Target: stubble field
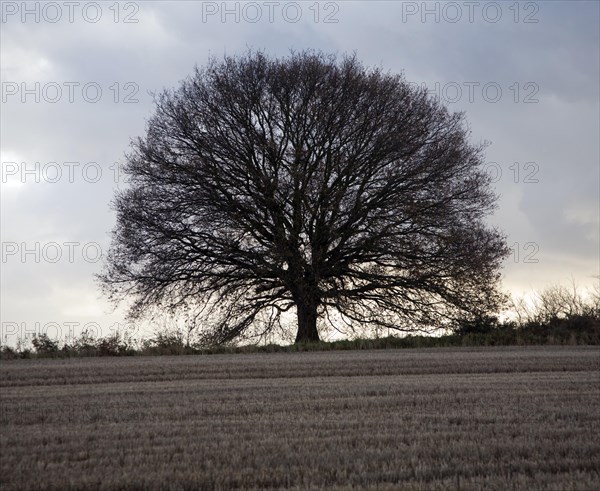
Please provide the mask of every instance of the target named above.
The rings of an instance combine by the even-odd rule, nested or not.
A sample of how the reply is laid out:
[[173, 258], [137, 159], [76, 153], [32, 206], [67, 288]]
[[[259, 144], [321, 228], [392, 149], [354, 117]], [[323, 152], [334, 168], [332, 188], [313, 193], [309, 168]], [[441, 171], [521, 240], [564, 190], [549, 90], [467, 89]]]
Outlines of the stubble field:
[[317, 489], [511, 489], [600, 490], [600, 353], [597, 347], [532, 347], [520, 348], [439, 349], [192, 356], [3, 361], [0, 365], [0, 488], [9, 489]]

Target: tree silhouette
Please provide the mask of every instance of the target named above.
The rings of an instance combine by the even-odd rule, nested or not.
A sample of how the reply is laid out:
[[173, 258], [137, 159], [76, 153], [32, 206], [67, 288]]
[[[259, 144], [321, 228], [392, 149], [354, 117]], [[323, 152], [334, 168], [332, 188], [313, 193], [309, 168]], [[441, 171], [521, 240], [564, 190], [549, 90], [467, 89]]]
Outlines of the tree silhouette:
[[508, 250], [503, 235], [483, 222], [497, 201], [482, 165], [482, 145], [471, 146], [463, 113], [450, 113], [440, 102], [396, 75], [365, 67], [353, 56], [338, 57], [312, 52], [295, 53], [278, 60], [256, 51], [246, 55], [210, 61], [175, 89], [156, 96], [156, 112], [147, 125], [146, 135], [133, 143], [124, 168], [130, 185], [117, 193], [113, 204], [118, 216], [104, 273], [100, 275], [102, 287], [115, 302], [133, 298], [128, 315], [138, 319], [153, 306], [176, 308], [194, 301], [201, 309], [204, 333], [215, 343], [229, 342], [257, 329], [267, 332], [280, 324], [284, 311], [297, 311], [297, 342], [319, 340], [319, 323], [378, 326], [407, 331], [447, 325], [497, 310], [503, 296], [498, 292], [499, 267]]

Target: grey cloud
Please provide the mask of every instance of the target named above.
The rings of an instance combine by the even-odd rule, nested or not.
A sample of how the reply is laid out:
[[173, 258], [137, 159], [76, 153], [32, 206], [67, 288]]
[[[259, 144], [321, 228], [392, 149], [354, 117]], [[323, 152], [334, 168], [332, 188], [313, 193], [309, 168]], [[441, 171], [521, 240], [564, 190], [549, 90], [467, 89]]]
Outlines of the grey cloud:
[[[504, 89], [503, 99], [495, 104], [483, 101], [480, 91], [471, 103], [466, 93], [450, 109], [466, 111], [475, 143], [486, 138], [493, 141], [486, 159], [500, 163], [505, 174], [495, 185], [501, 196], [499, 209], [491, 221], [506, 231], [511, 241], [537, 241], [540, 246], [540, 264], [506, 264], [505, 283], [515, 289], [545, 283], [551, 276], [562, 282], [573, 274], [582, 281], [598, 268], [598, 165], [599, 49], [598, 2], [539, 2], [538, 24], [511, 23], [506, 9], [502, 20], [494, 24], [477, 17], [475, 22], [421, 22], [417, 15], [403, 21], [402, 2], [338, 2], [337, 23], [324, 23], [324, 11], [315, 23], [310, 1], [303, 3], [303, 18], [297, 23], [285, 22], [279, 13], [272, 24], [265, 16], [259, 23], [222, 21], [216, 15], [202, 22], [202, 2], [139, 2], [138, 24], [115, 23], [108, 17], [95, 24], [83, 22], [23, 23], [9, 19], [1, 29], [2, 82], [35, 83], [94, 82], [103, 88], [103, 97], [96, 103], [85, 102], [79, 94], [74, 102], [20, 102], [19, 95], [2, 104], [0, 149], [3, 161], [15, 159], [29, 163], [98, 162], [104, 173], [100, 182], [26, 183], [21, 190], [2, 184], [2, 241], [54, 240], [91, 241], [107, 246], [114, 217], [108, 206], [116, 186], [109, 167], [124, 157], [130, 139], [143, 134], [145, 122], [154, 109], [148, 92], [173, 87], [211, 56], [241, 53], [250, 47], [278, 55], [309, 48], [332, 52], [356, 52], [363, 62], [396, 72], [403, 70], [409, 80], [420, 83], [495, 82]], [[100, 295], [92, 277], [100, 265], [83, 262], [72, 264], [2, 264], [2, 319], [65, 319], [78, 290], [84, 306]], [[515, 162], [536, 161], [540, 168], [538, 184], [513, 183], [508, 167]], [[534, 81], [539, 87], [537, 104], [513, 103], [509, 85]], [[123, 104], [127, 82], [135, 84], [137, 103]], [[79, 318], [107, 322], [103, 315], [92, 312]], [[119, 100], [115, 103], [111, 84], [119, 83]], [[109, 309], [104, 300], [97, 301], [102, 313]]]

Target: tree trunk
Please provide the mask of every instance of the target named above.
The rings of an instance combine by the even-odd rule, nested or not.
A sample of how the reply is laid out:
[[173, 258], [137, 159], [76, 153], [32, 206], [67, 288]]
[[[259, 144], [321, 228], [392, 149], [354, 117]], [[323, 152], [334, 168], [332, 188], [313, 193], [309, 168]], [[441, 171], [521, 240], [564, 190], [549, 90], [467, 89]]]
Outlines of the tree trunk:
[[317, 328], [317, 308], [316, 303], [310, 302], [297, 302], [296, 307], [297, 307], [298, 329], [295, 343], [306, 342], [316, 342], [320, 341], [319, 334]]

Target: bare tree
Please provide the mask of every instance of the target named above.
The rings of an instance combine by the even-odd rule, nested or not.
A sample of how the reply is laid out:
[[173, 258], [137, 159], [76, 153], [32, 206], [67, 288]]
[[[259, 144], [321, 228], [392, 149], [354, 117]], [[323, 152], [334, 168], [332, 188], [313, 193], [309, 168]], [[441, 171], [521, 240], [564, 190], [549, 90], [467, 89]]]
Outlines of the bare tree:
[[572, 279], [570, 287], [558, 284], [551, 285], [542, 290], [529, 295], [529, 300], [524, 296], [512, 298], [510, 302], [512, 311], [518, 324], [522, 326], [532, 323], [546, 325], [560, 319], [571, 319], [585, 317], [600, 319], [600, 284], [597, 280], [590, 289], [582, 291]]
[[203, 306], [203, 329], [213, 343], [229, 342], [251, 332], [266, 333], [280, 325], [283, 312], [296, 310], [297, 342], [319, 340], [319, 322], [353, 326], [358, 323], [405, 331], [436, 327], [498, 309], [503, 296], [498, 292], [499, 268], [508, 251], [503, 235], [483, 222], [497, 201], [482, 165], [482, 145], [472, 146], [463, 113], [451, 113], [437, 100], [396, 75], [364, 67], [353, 55], [340, 58], [312, 52], [293, 53], [284, 59], [272, 59], [259, 51], [211, 62], [183, 82], [177, 90], [165, 91], [156, 98], [156, 113], [148, 123], [146, 136], [135, 141], [125, 164], [130, 186], [116, 195], [117, 223], [105, 270], [100, 277], [103, 287], [116, 302], [128, 297], [134, 300], [129, 312], [134, 319], [155, 305], [175, 308], [191, 299]]

